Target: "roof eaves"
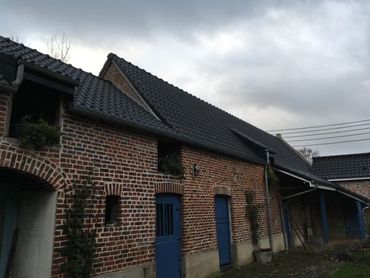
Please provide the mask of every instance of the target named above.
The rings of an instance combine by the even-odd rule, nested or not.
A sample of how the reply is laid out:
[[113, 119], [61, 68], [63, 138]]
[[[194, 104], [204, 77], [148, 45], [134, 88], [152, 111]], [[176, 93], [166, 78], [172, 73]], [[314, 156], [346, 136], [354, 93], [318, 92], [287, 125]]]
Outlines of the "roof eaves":
[[50, 78], [54, 79], [67, 84], [74, 87], [74, 86], [78, 86], [80, 84], [79, 80], [76, 80], [63, 75], [59, 73], [57, 73], [43, 67], [38, 66], [34, 64], [23, 60], [19, 60], [19, 64], [24, 64], [26, 68], [38, 74], [43, 75]]
[[218, 151], [215, 151], [216, 147], [214, 147], [210, 144], [204, 144], [196, 142], [190, 138], [178, 133], [171, 129], [171, 132], [148, 126], [142, 126], [142, 125], [108, 116], [104, 114], [98, 113], [95, 111], [79, 107], [73, 106], [73, 105], [69, 108], [71, 112], [84, 116], [107, 122], [116, 124], [144, 132], [147, 132], [151, 134], [172, 139], [183, 143], [192, 146], [198, 147], [203, 149], [208, 150], [214, 153], [219, 153], [231, 157], [254, 163], [261, 165], [265, 165], [266, 163], [264, 160], [250, 157], [244, 156], [239, 153], [217, 147]]

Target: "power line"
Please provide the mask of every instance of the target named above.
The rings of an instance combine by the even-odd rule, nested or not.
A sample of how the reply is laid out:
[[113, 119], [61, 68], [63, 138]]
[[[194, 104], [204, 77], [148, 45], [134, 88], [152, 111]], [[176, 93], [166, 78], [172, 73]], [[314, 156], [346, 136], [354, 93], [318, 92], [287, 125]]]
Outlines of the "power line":
[[370, 119], [367, 119], [363, 120], [347, 122], [337, 123], [333, 124], [319, 125], [314, 126], [300, 127], [293, 128], [281, 129], [270, 130], [266, 132], [276, 132], [283, 131], [298, 130], [314, 128], [324, 127], [337, 126], [349, 124], [355, 123], [366, 122], [370, 121]]
[[324, 143], [310, 144], [298, 145], [292, 146], [295, 148], [305, 147], [312, 146], [328, 145], [337, 144], [348, 143], [355, 142], [366, 141], [370, 140], [370, 138], [366, 138], [362, 139], [350, 140], [342, 141], [330, 142]]
[[334, 139], [339, 138], [350, 137], [362, 135], [370, 134], [370, 132], [363, 132], [361, 133], [345, 135], [342, 135], [326, 137], [315, 138], [305, 139], [290, 140], [286, 140], [290, 143], [293, 142], [297, 142], [314, 141], [321, 140]]
[[313, 136], [324, 135], [334, 134], [341, 133], [356, 131], [366, 130], [370, 129], [370, 127], [365, 127], [367, 128], [360, 128], [347, 130], [335, 131], [321, 133], [311, 134], [298, 135], [286, 136], [283, 137], [284, 139], [289, 138], [297, 138]]
[[298, 131], [282, 133], [282, 135], [289, 134], [299, 134], [306, 133], [317, 132], [329, 130], [345, 129], [347, 128], [363, 126], [369, 126], [370, 124], [370, 123], [365, 123], [367, 124], [350, 125], [352, 126], [338, 127], [331, 128], [319, 129], [314, 130]]

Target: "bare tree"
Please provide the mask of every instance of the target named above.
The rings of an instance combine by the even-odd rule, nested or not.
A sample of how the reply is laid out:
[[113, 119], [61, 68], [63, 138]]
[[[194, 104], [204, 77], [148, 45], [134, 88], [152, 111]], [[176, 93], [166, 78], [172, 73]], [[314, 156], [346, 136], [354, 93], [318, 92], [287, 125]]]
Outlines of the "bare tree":
[[311, 164], [312, 164], [313, 158], [313, 157], [317, 157], [319, 155], [319, 151], [317, 150], [312, 150], [314, 149], [304, 147], [304, 148], [298, 150], [305, 159]]
[[62, 35], [55, 35], [50, 38], [47, 43], [48, 53], [49, 51], [50, 56], [51, 56], [64, 62], [68, 62], [69, 58], [70, 60], [70, 55], [71, 41], [67, 38], [65, 34], [60, 34]]
[[15, 35], [11, 35], [10, 34], [9, 39], [15, 42], [19, 43], [20, 41], [19, 37]]

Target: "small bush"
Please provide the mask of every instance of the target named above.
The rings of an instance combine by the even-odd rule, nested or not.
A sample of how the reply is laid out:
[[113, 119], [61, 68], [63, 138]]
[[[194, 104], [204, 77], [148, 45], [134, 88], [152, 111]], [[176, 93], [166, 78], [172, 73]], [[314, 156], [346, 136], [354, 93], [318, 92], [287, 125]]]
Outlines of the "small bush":
[[176, 153], [170, 153], [165, 156], [159, 159], [159, 165], [160, 171], [164, 172], [164, 173], [176, 176], [179, 176], [181, 179], [184, 175], [184, 171], [181, 164], [181, 161], [178, 154]]
[[47, 123], [44, 119], [40, 118], [34, 120], [31, 115], [26, 115], [28, 116], [23, 117], [18, 125], [20, 132], [19, 140], [21, 148], [22, 147], [37, 150], [41, 149], [42, 147], [47, 146], [53, 145], [59, 143], [60, 134], [58, 129], [54, 126]]

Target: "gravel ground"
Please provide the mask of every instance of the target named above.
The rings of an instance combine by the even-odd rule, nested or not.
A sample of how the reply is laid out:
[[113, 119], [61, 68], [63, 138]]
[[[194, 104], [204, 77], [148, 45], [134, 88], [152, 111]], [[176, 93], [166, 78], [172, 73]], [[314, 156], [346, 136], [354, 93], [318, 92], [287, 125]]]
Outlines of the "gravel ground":
[[325, 248], [321, 250], [318, 254], [314, 255], [307, 254], [303, 248], [296, 248], [286, 252], [282, 252], [276, 255], [274, 255], [272, 264], [264, 265], [254, 263], [237, 269], [233, 269], [225, 271], [220, 274], [215, 275], [212, 277], [233, 278], [243, 278], [247, 277], [260, 278], [266, 278], [270, 277], [279, 278], [297, 277], [312, 278], [319, 278], [328, 277], [342, 266], [345, 260], [349, 257], [348, 253], [354, 246], [352, 242], [352, 245], [338, 245]]

